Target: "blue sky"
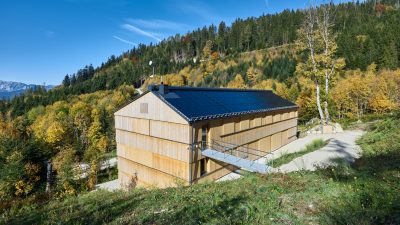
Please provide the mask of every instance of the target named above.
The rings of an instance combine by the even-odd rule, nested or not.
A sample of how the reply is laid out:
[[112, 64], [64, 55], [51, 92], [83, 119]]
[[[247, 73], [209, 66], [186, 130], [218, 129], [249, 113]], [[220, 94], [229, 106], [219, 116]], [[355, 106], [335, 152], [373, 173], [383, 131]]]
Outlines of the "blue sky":
[[91, 64], [98, 66], [113, 54], [118, 55], [140, 43], [155, 43], [164, 38], [177, 33], [185, 33], [190, 30], [206, 25], [217, 24], [222, 20], [230, 24], [236, 17], [245, 18], [251, 16], [259, 16], [263, 14], [279, 12], [287, 8], [297, 9], [306, 7], [309, 0], [210, 0], [206, 1], [182, 0], [150, 0], [144, 1], [122, 0], [1, 0], [0, 5], [0, 80], [14, 81], [38, 84], [59, 84], [66, 74], [74, 73], [85, 65]]

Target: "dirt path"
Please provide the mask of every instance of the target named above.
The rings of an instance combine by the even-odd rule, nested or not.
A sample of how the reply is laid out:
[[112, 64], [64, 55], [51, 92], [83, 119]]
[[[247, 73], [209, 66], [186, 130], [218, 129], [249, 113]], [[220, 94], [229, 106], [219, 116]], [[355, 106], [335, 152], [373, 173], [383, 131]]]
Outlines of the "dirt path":
[[[306, 145], [317, 139], [330, 140], [326, 146], [320, 149], [297, 158], [288, 163], [272, 170], [275, 172], [284, 172], [282, 173], [304, 170], [309, 170], [313, 171], [321, 167], [333, 164], [336, 159], [343, 159], [349, 162], [352, 162], [360, 156], [360, 148], [355, 142], [363, 133], [363, 131], [356, 130], [354, 131], [344, 131], [343, 133], [329, 134], [320, 134], [310, 135], [296, 140], [284, 146], [263, 158], [256, 161], [258, 163], [265, 163], [269, 162], [273, 159], [279, 158], [282, 155], [299, 151], [305, 148]], [[242, 176], [234, 172], [227, 175], [218, 180], [221, 181], [236, 179]], [[274, 166], [270, 162], [269, 165]]]
[[121, 188], [119, 182], [119, 180], [117, 179], [114, 180], [102, 183], [96, 185], [96, 190], [98, 189], [102, 189], [106, 190], [111, 191], [117, 190]]
[[[318, 150], [304, 155], [297, 158], [292, 161], [277, 168], [278, 172], [289, 172], [301, 170], [308, 170], [313, 171], [321, 167], [325, 167], [334, 164], [336, 159], [342, 159], [348, 162], [354, 162], [354, 160], [360, 156], [361, 148], [356, 144], [356, 140], [364, 133], [361, 131], [344, 131], [346, 132], [336, 134], [314, 135], [308, 136], [308, 139], [313, 138], [311, 141], [318, 138], [321, 138], [325, 140], [330, 139], [329, 143], [324, 147]], [[299, 139], [294, 144], [302, 145], [302, 149], [307, 144], [305, 140]]]

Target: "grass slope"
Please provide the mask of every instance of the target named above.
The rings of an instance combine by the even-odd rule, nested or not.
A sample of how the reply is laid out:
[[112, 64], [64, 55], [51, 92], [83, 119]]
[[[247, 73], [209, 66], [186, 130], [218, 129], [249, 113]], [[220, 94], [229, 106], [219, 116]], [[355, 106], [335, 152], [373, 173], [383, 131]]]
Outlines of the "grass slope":
[[216, 183], [201, 184], [187, 187], [147, 190], [138, 189], [130, 192], [113, 192], [99, 191], [61, 200], [54, 200], [44, 205], [34, 204], [22, 206], [15, 205], [13, 208], [3, 211], [0, 217], [0, 223], [19, 224], [94, 224], [102, 223], [121, 224], [276, 224], [400, 224], [400, 142], [400, 117], [381, 122], [369, 133], [358, 141], [365, 151], [363, 156], [350, 167], [343, 163], [337, 167], [313, 172], [298, 172], [286, 174], [272, 174], [264, 176], [250, 174], [239, 180]]
[[290, 153], [281, 155], [280, 157], [275, 159], [271, 160], [272, 165], [276, 168], [280, 166], [290, 162], [295, 159], [299, 157], [317, 150], [320, 149], [328, 144], [329, 140], [325, 141], [322, 139], [315, 139], [309, 144], [307, 144], [305, 148], [297, 152]]

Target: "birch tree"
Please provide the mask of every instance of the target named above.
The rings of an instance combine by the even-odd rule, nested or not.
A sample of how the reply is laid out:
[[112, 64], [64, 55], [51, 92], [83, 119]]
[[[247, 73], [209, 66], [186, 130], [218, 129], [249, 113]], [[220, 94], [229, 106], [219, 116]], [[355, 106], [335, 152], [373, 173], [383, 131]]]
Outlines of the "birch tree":
[[[326, 124], [330, 121], [329, 105], [330, 87], [333, 81], [345, 65], [344, 59], [335, 57], [337, 46], [332, 28], [334, 24], [333, 2], [322, 6], [318, 8], [311, 6], [307, 9], [305, 19], [302, 26], [299, 31], [299, 38], [298, 43], [300, 47], [308, 52], [308, 58], [305, 63], [301, 63], [296, 67], [296, 72], [304, 75], [314, 81], [316, 92], [316, 102], [318, 111], [322, 124]], [[324, 110], [322, 109], [321, 102], [321, 84], [324, 84]]]
[[321, 72], [319, 68], [319, 64], [317, 61], [317, 57], [318, 51], [321, 47], [321, 41], [320, 34], [317, 28], [317, 10], [315, 6], [310, 6], [307, 10], [303, 24], [298, 33], [299, 37], [298, 43], [299, 47], [303, 49], [308, 51], [309, 55], [307, 61], [304, 63], [299, 63], [296, 68], [296, 73], [302, 74], [307, 77], [311, 79], [314, 83], [316, 91], [316, 102], [318, 111], [320, 118], [322, 124], [325, 124], [325, 117], [321, 107], [320, 90]]
[[335, 54], [337, 49], [337, 45], [335, 41], [335, 36], [332, 29], [334, 25], [334, 20], [333, 3], [331, 2], [327, 4], [320, 7], [316, 21], [318, 32], [322, 42], [323, 53], [318, 55], [318, 60], [320, 64], [324, 76], [325, 82], [325, 88], [324, 111], [326, 123], [330, 122], [329, 105], [328, 107], [329, 94], [329, 90], [331, 83], [331, 79], [335, 78], [339, 71], [342, 70], [345, 65], [344, 59], [340, 58], [336, 59]]

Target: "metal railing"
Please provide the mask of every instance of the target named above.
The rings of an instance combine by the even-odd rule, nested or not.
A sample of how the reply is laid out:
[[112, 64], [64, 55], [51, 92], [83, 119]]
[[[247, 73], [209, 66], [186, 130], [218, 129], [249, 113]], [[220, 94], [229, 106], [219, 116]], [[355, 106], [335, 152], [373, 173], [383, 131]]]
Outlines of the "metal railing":
[[[224, 158], [228, 157], [230, 155], [237, 157], [240, 159], [245, 159], [252, 160], [254, 164], [256, 159], [265, 158], [269, 155], [270, 155], [274, 156], [272, 152], [268, 152], [253, 148], [248, 147], [241, 145], [241, 146], [226, 142], [214, 140], [209, 141], [211, 142], [201, 142], [197, 143], [198, 147], [200, 147], [201, 151], [203, 151], [207, 149], [211, 149], [220, 152], [224, 154]], [[271, 160], [271, 166], [273, 166], [273, 160]]]

